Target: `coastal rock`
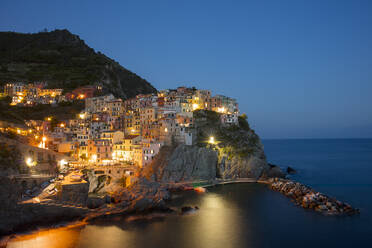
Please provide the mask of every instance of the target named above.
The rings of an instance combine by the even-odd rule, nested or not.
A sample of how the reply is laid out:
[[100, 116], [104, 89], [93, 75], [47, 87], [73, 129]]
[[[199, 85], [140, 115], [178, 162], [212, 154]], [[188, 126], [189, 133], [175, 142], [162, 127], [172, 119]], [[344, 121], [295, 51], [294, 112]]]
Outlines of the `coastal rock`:
[[106, 193], [106, 185], [108, 180], [110, 180], [108, 175], [95, 175], [93, 171], [88, 171], [86, 177], [89, 183], [89, 193], [102, 193], [102, 194]]
[[199, 180], [208, 180], [216, 178], [217, 153], [210, 149], [204, 147], [180, 145], [175, 148], [176, 149], [166, 148], [162, 149], [152, 164], [146, 170], [145, 174], [152, 176], [156, 181], [163, 182], [177, 182]]
[[287, 174], [295, 174], [298, 172], [296, 170], [291, 167], [288, 166], [286, 170]]
[[86, 202], [87, 207], [91, 209], [99, 208], [99, 207], [103, 206], [106, 202], [105, 198], [99, 197], [88, 197], [88, 198]]
[[189, 206], [185, 206], [181, 208], [181, 214], [187, 214], [192, 213], [199, 209], [197, 206], [193, 207]]
[[262, 178], [285, 178], [286, 175], [279, 166], [271, 164], [267, 164], [269, 165], [269, 169], [264, 172], [262, 176]]
[[135, 211], [143, 211], [149, 209], [160, 208], [164, 208], [166, 200], [170, 199], [170, 195], [167, 187], [159, 183], [150, 181], [144, 178], [142, 178], [128, 188], [122, 188], [122, 190], [113, 195], [114, 201], [118, 203], [117, 207], [129, 206], [129, 209]]
[[315, 191], [309, 187], [293, 181], [279, 178], [274, 179], [269, 181], [270, 183], [270, 188], [274, 190], [282, 193], [293, 200], [296, 204], [301, 206], [305, 208], [313, 209], [326, 215], [349, 215], [358, 214], [359, 210], [353, 208], [348, 204], [342, 202]]
[[89, 185], [86, 181], [81, 183], [69, 184], [63, 184], [59, 186], [61, 189], [58, 193], [58, 199], [63, 202], [68, 202], [76, 204], [81, 204], [85, 205], [87, 200], [88, 195]]
[[229, 158], [227, 154], [221, 153], [219, 157], [219, 162], [217, 168], [219, 177], [223, 179], [244, 178], [252, 178], [259, 179], [263, 173], [269, 169], [264, 158], [260, 155], [256, 155], [246, 156], [242, 157], [236, 156]]

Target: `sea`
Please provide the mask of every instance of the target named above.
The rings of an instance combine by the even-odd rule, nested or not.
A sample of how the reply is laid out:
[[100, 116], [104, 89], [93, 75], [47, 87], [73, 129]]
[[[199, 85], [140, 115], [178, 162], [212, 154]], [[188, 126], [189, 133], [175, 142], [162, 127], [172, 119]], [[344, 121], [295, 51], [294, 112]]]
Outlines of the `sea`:
[[263, 140], [266, 154], [269, 162], [284, 167], [290, 166], [298, 171], [291, 178], [312, 187], [316, 190], [350, 204], [360, 210], [360, 215], [338, 217], [325, 215], [299, 207], [278, 192], [271, 191], [267, 186], [254, 183], [221, 185], [208, 189], [208, 193], [186, 192], [174, 195], [171, 204], [175, 209], [185, 206], [198, 206], [200, 210], [184, 215], [169, 215], [155, 214], [147, 216], [113, 217], [85, 225], [43, 230], [32, 234], [17, 236], [9, 242], [7, 247], [48, 248], [52, 247], [111, 248], [133, 247], [140, 248], [145, 247], [206, 248], [279, 247], [372, 247], [372, 139], [292, 139], [288, 140]]

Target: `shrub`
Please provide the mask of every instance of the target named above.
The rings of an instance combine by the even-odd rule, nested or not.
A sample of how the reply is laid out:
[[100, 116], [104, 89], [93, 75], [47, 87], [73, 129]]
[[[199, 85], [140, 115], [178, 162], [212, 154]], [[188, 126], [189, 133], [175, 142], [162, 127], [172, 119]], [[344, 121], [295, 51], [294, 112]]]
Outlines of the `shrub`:
[[250, 128], [249, 124], [247, 120], [247, 116], [244, 114], [242, 114], [242, 115], [238, 117], [239, 126], [243, 129], [247, 131], [251, 130], [250, 129]]

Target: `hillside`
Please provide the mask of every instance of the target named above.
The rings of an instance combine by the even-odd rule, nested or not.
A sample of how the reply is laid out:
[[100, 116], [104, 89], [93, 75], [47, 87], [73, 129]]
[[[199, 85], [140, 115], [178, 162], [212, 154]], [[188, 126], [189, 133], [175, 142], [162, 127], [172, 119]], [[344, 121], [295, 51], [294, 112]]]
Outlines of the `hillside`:
[[156, 89], [144, 79], [124, 68], [118, 63], [99, 52], [98, 53], [88, 46], [76, 35], [72, 34], [67, 30], [57, 30], [50, 32], [43, 32], [31, 34], [27, 34], [10, 32], [0, 32], [0, 87], [8, 82], [21, 81], [25, 82], [36, 81], [47, 81], [50, 88], [62, 88], [67, 92], [80, 86], [99, 83], [103, 84], [103, 88], [106, 93], [113, 93], [116, 97], [129, 98], [141, 93], [149, 93], [156, 92]]
[[77, 114], [81, 112], [84, 108], [84, 100], [78, 100], [71, 102], [62, 103], [55, 105], [45, 104], [41, 104], [33, 107], [13, 106], [9, 106], [9, 99], [0, 99], [0, 121], [5, 121], [18, 124], [24, 124], [24, 121], [32, 119], [37, 120], [43, 120], [47, 117], [52, 116], [59, 120], [71, 119], [76, 118]]

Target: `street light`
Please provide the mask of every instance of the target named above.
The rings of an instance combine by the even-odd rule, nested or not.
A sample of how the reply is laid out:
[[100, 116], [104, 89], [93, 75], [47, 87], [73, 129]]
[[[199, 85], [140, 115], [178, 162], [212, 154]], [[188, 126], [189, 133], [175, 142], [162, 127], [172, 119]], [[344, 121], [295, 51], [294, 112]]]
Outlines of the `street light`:
[[208, 141], [208, 143], [213, 144], [215, 143], [215, 140], [213, 136], [211, 136]]
[[36, 164], [36, 162], [31, 159], [33, 158], [29, 157], [26, 159], [26, 165], [30, 167], [37, 165]]
[[59, 164], [62, 166], [66, 165], [68, 162], [64, 159], [63, 159], [59, 161]]
[[92, 162], [96, 162], [97, 158], [97, 156], [98, 155], [94, 154], [92, 156], [92, 160], [91, 158]]

